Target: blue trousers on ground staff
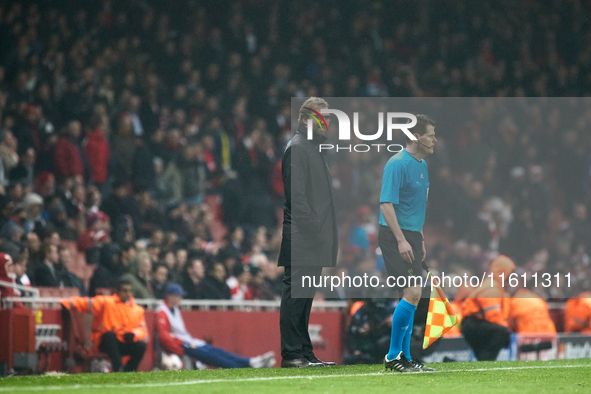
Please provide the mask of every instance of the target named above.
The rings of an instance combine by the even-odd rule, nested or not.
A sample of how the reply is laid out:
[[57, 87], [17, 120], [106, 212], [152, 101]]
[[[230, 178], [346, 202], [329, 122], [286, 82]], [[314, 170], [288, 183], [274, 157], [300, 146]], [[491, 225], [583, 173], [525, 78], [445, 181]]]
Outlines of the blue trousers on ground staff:
[[220, 368], [245, 368], [250, 367], [250, 359], [236, 355], [219, 348], [209, 345], [205, 345], [197, 347], [193, 347], [183, 344], [182, 347], [186, 355], [190, 356], [207, 365]]

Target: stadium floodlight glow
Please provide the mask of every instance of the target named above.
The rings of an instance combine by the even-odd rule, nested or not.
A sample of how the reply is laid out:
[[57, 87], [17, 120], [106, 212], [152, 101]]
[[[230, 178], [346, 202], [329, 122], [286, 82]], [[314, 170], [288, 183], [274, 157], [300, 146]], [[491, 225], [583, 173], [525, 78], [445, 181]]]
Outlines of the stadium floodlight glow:
[[[307, 136], [308, 140], [313, 140], [313, 118], [321, 128], [328, 128], [326, 120], [321, 114], [334, 114], [338, 120], [339, 134], [338, 132], [339, 140], [351, 140], [351, 125], [349, 117], [345, 112], [335, 109], [321, 109], [320, 112], [305, 107], [313, 113], [308, 113], [309, 117], [307, 124]], [[400, 130], [411, 140], [415, 141], [418, 139], [408, 130], [417, 124], [416, 116], [412, 114], [403, 112], [387, 112], [386, 116], [387, 118], [386, 132], [388, 141], [392, 141], [393, 130]], [[354, 119], [353, 130], [356, 137], [364, 141], [373, 141], [378, 139], [382, 136], [384, 127], [384, 112], [378, 112], [378, 131], [374, 134], [368, 135], [360, 133], [359, 126], [359, 116], [358, 112], [353, 112]], [[411, 120], [407, 123], [394, 123], [394, 119], [405, 119]]]

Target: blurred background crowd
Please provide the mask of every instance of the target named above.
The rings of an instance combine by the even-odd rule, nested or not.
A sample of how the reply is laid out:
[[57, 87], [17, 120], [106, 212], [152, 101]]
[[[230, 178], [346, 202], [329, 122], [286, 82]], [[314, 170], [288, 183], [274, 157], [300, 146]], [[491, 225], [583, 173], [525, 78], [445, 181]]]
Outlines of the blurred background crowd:
[[[123, 276], [132, 280], [136, 298], [161, 298], [167, 282], [181, 283], [192, 299], [275, 299], [280, 293], [281, 271], [275, 266], [280, 244], [283, 195], [280, 158], [291, 133], [291, 97], [326, 97], [591, 96], [591, 1], [515, 1], [449, 2], [376, 1], [272, 2], [263, 0], [162, 2], [104, 0], [81, 4], [65, 0], [3, 2], [0, 6], [0, 249], [14, 257], [16, 281], [41, 286], [78, 287], [82, 294], [97, 294]], [[430, 267], [451, 273], [482, 272], [498, 252], [510, 255], [524, 272], [573, 273], [571, 288], [543, 288], [546, 297], [559, 299], [589, 288], [591, 145], [590, 118], [541, 106], [529, 109], [527, 125], [508, 118], [495, 123], [494, 130], [483, 127], [476, 112], [471, 122], [438, 132], [438, 148], [429, 163], [431, 187], [426, 226]], [[331, 164], [340, 226], [340, 271], [370, 273], [382, 270], [375, 244], [379, 185], [384, 161], [359, 154]]]

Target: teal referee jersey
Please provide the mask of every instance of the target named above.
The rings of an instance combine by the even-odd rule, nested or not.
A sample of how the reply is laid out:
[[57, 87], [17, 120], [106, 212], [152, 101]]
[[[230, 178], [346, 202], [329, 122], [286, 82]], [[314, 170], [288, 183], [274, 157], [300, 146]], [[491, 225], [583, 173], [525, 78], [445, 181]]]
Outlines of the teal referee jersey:
[[[415, 158], [405, 149], [390, 158], [384, 167], [381, 190], [380, 203], [389, 202], [393, 204], [399, 225], [400, 229], [421, 232], [425, 221], [426, 204], [428, 198], [429, 186], [429, 182], [427, 165], [424, 159], [419, 161]], [[380, 208], [379, 224], [386, 226], [387, 225]]]

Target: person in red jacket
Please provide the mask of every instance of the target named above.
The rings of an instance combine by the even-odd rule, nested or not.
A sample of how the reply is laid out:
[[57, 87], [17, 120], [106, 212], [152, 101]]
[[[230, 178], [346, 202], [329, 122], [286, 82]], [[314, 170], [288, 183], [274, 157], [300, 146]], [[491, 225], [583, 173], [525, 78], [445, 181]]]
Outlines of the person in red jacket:
[[85, 144], [84, 149], [90, 169], [91, 176], [91, 180], [97, 184], [103, 185], [107, 181], [108, 173], [108, 166], [110, 158], [110, 152], [108, 143], [106, 137], [109, 132], [109, 123], [107, 115], [103, 115], [96, 123], [95, 129], [90, 133], [89, 133]]
[[[136, 371], [142, 359], [146, 349], [146, 342], [148, 335], [143, 308], [135, 303], [132, 294], [132, 287], [130, 281], [120, 280], [117, 287], [117, 293], [111, 296], [81, 297], [72, 297], [61, 301], [63, 314], [65, 314], [65, 319], [69, 318], [69, 311], [74, 310], [80, 313], [92, 313], [94, 317], [91, 335], [95, 348], [108, 355], [111, 361], [113, 372], [127, 372]], [[122, 358], [125, 354], [130, 356], [129, 361], [123, 367]]]
[[[0, 253], [0, 281], [14, 283], [13, 278], [11, 278], [9, 274], [12, 274], [13, 258], [12, 260], [11, 256], [5, 253]], [[19, 297], [19, 294], [16, 293], [13, 288], [0, 285], [0, 303], [3, 298], [12, 297]], [[15, 303], [14, 306], [17, 307], [23, 307], [22, 303]]]
[[84, 176], [84, 169], [77, 141], [81, 133], [81, 125], [79, 121], [72, 120], [68, 125], [65, 131], [56, 144], [54, 153], [56, 174], [59, 180], [61, 180], [73, 176]]
[[186, 329], [179, 307], [181, 300], [187, 294], [179, 284], [172, 283], [167, 286], [165, 292], [166, 296], [165, 301], [156, 309], [157, 317], [156, 330], [161, 347], [166, 352], [181, 356], [185, 354], [207, 365], [222, 368], [261, 368], [272, 367], [275, 363], [274, 352], [268, 352], [259, 356], [248, 358], [235, 355], [224, 350], [207, 344], [202, 340], [192, 337]]

